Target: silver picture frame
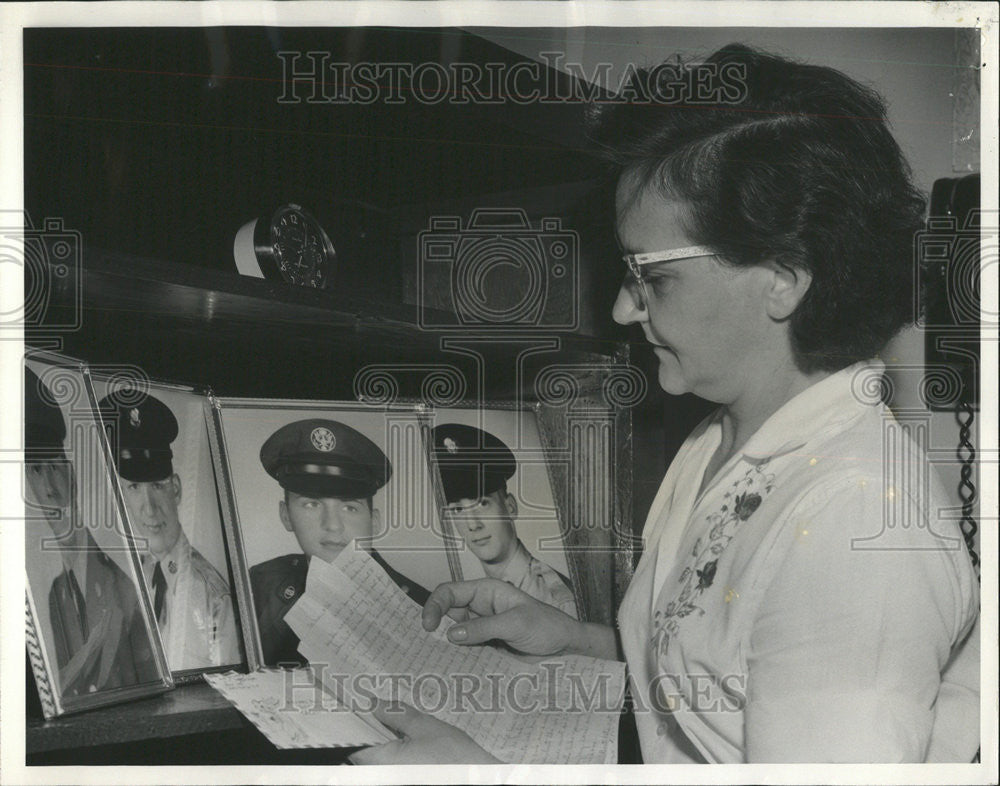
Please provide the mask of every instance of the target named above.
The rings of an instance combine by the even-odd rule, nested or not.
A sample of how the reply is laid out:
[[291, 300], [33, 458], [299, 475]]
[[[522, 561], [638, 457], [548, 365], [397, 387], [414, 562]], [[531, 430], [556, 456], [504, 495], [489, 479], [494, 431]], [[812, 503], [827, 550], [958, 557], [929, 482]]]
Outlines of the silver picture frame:
[[90, 372], [86, 363], [50, 352], [33, 351], [26, 354], [25, 425], [25, 473], [21, 491], [25, 509], [26, 646], [44, 717], [48, 719], [164, 692], [174, 685], [152, 614], [151, 600], [145, 587], [131, 529], [116, 486], [107, 439], [98, 417]]
[[139, 421], [149, 397], [168, 409], [177, 424], [177, 436], [169, 444], [171, 466], [152, 482], [137, 482], [135, 477], [124, 477], [112, 461], [124, 509], [129, 520], [148, 591], [155, 596], [153, 575], [158, 562], [166, 582], [162, 618], [157, 621], [165, 654], [176, 684], [197, 681], [204, 672], [248, 669], [246, 627], [241, 622], [234, 586], [234, 573], [224, 526], [223, 508], [210, 445], [212, 426], [209, 388], [193, 386], [148, 377], [138, 366], [89, 366], [99, 412], [104, 421], [113, 457], [128, 439], [128, 434], [118, 435], [116, 428], [125, 430], [161, 428], [160, 423], [144, 424]]

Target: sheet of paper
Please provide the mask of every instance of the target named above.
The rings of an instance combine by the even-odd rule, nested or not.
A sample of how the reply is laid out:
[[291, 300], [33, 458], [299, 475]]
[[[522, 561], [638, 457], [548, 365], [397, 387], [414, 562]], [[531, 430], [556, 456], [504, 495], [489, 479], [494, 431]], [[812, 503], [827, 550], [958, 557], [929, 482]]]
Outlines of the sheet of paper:
[[376, 562], [363, 552], [346, 548], [332, 564], [311, 560], [305, 593], [285, 619], [300, 638], [300, 649], [324, 684], [336, 685], [337, 693], [354, 706], [370, 707], [371, 696], [401, 700], [462, 729], [495, 757], [510, 763], [614, 763], [617, 758], [617, 729], [625, 681], [623, 664], [578, 656], [569, 656], [528, 663], [494, 647], [463, 647], [447, 642], [443, 626], [431, 634], [422, 629], [419, 606], [398, 589]]
[[279, 749], [353, 747], [382, 743], [391, 737], [386, 734], [380, 734], [349, 710], [316, 681], [313, 669], [307, 667], [293, 670], [268, 669], [248, 674], [233, 672], [206, 674], [205, 679], [244, 715]]

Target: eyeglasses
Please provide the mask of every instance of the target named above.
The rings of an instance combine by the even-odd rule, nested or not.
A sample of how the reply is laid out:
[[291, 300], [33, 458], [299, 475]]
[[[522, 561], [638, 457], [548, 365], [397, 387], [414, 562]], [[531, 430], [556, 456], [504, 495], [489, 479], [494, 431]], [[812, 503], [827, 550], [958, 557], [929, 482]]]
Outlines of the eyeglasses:
[[623, 255], [622, 259], [627, 265], [629, 271], [626, 275], [626, 285], [630, 283], [634, 284], [629, 290], [635, 300], [638, 307], [644, 310], [650, 301], [649, 295], [646, 288], [646, 281], [641, 268], [652, 264], [677, 261], [704, 256], [713, 256], [717, 252], [706, 246], [690, 246], [680, 248], [644, 253]]

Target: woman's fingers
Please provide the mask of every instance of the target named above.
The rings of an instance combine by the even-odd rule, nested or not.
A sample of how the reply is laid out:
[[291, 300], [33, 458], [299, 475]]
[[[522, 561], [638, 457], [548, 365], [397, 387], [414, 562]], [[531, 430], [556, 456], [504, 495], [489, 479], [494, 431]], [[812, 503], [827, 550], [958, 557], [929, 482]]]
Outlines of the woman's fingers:
[[406, 704], [379, 700], [373, 710], [373, 715], [386, 725], [402, 735], [403, 739], [368, 748], [351, 755], [350, 759], [353, 764], [396, 764], [403, 763], [426, 764], [444, 764], [497, 763], [496, 759], [489, 754], [466, 734], [450, 724], [425, 714]]
[[404, 757], [405, 741], [399, 740], [359, 750], [348, 757], [352, 764], [361, 765], [375, 765], [380, 764], [387, 765], [397, 763], [406, 763]]
[[382, 723], [400, 735], [410, 737], [419, 735], [422, 721], [430, 721], [435, 724], [439, 722], [433, 718], [402, 702], [391, 702], [379, 699], [372, 710], [372, 714]]
[[453, 626], [447, 630], [447, 638], [454, 643], [470, 645], [483, 643], [492, 640], [500, 640], [515, 646], [526, 637], [526, 622], [523, 614], [519, 613], [519, 608], [495, 615], [476, 618]]
[[[494, 579], [482, 579], [470, 581], [452, 582], [439, 585], [431, 594], [424, 606], [422, 617], [422, 623], [425, 630], [431, 631], [436, 630], [444, 616], [454, 609], [467, 609], [481, 616], [489, 616], [504, 610], [517, 603], [522, 593], [511, 585]], [[503, 598], [503, 603], [498, 604], [499, 598]]]
[[477, 617], [452, 625], [446, 633], [452, 643], [467, 645], [478, 644], [498, 639], [521, 653], [533, 655], [549, 655], [571, 650], [581, 632], [576, 621], [561, 611], [530, 596], [508, 583], [493, 579], [482, 579], [474, 581], [454, 582], [440, 585], [434, 590], [425, 605], [422, 618], [425, 630], [435, 630], [444, 616], [458, 609], [474, 612]]

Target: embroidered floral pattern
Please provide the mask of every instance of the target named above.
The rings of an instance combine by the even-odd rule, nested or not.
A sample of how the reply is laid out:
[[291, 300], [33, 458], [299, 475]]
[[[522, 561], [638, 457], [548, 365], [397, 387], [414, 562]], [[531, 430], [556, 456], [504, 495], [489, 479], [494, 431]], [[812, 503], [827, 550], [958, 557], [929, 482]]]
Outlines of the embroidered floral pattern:
[[[678, 633], [680, 620], [693, 614], [700, 616], [706, 614], [699, 602], [701, 595], [713, 586], [719, 559], [742, 525], [750, 519], [774, 487], [774, 474], [767, 471], [768, 460], [749, 466], [744, 475], [735, 480], [724, 494], [722, 507], [705, 517], [709, 527], [707, 538], [703, 536], [696, 540], [687, 564], [678, 576], [679, 590], [672, 600], [654, 612], [651, 645], [659, 658], [666, 654], [670, 639]], [[667, 587], [663, 587], [660, 595], [667, 595]]]

